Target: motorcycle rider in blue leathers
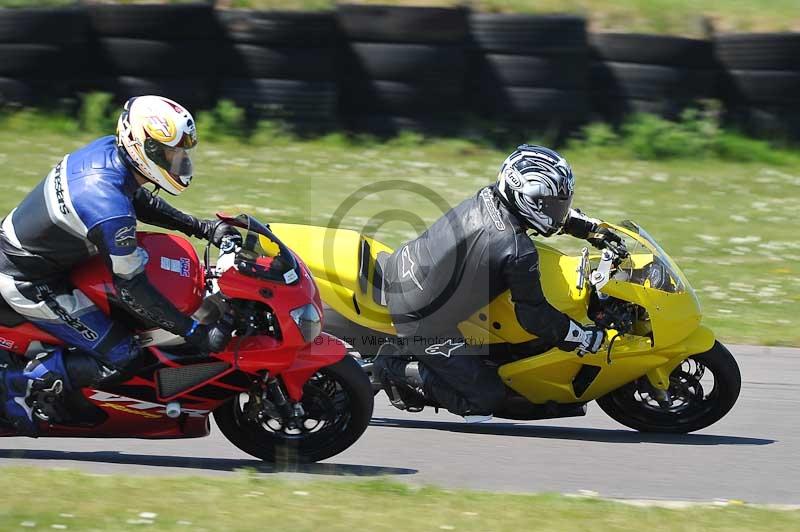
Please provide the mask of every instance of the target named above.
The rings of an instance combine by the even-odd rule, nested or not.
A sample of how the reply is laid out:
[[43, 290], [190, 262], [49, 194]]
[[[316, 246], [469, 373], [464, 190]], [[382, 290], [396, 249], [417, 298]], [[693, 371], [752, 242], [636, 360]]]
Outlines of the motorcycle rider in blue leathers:
[[196, 125], [190, 113], [176, 102], [157, 96], [142, 96], [128, 100], [119, 119], [116, 136], [104, 136], [65, 156], [1, 223], [0, 234], [0, 301], [41, 329], [63, 341], [66, 347], [29, 349], [27, 365], [19, 356], [4, 353], [0, 365], [0, 410], [5, 421], [20, 435], [37, 436], [37, 407], [47, 395], [50, 403], [65, 392], [96, 384], [119, 375], [138, 357], [140, 350], [131, 332], [104, 313], [68, 281], [70, 271], [93, 255], [102, 255], [111, 271], [117, 299], [130, 311], [147, 323], [181, 336], [200, 351], [218, 351], [228, 342], [230, 331], [226, 323], [201, 324], [182, 313], [149, 283], [144, 271], [149, 255], [137, 245], [136, 226], [138, 220], [217, 243], [236, 229], [212, 220], [200, 220], [175, 209], [141, 185], [151, 183], [175, 196], [189, 186], [192, 176], [191, 153], [197, 142]]

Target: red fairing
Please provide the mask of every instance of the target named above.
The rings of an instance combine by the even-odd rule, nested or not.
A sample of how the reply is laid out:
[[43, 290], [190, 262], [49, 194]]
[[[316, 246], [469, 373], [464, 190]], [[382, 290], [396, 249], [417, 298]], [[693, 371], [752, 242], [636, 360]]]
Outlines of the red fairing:
[[[197, 254], [189, 241], [179, 236], [157, 233], [140, 232], [137, 235], [138, 245], [147, 251], [149, 258], [145, 271], [149, 282], [184, 314], [191, 314], [199, 308], [204, 294], [204, 273]], [[111, 312], [107, 295], [115, 293], [111, 275], [103, 259], [98, 255], [76, 270], [71, 275], [72, 282], [106, 313]]]
[[[298, 328], [290, 316], [290, 311], [312, 302], [316, 305], [318, 312], [322, 315], [320, 300], [316, 285], [304, 266], [299, 263], [299, 281], [291, 285], [267, 281], [243, 275], [234, 268], [229, 269], [219, 278], [218, 283], [221, 292], [230, 299], [242, 299], [260, 301], [272, 308], [279, 322], [279, 326], [282, 333], [282, 347], [296, 349], [306, 344]], [[259, 258], [257, 263], [266, 268], [269, 259]]]
[[332, 365], [343, 359], [347, 354], [347, 350], [343, 342], [337, 338], [326, 333], [322, 333], [310, 344], [296, 353], [296, 357], [291, 366], [282, 373], [282, 378], [288, 394], [294, 401], [302, 398], [303, 387], [310, 377], [319, 370], [324, 367]]

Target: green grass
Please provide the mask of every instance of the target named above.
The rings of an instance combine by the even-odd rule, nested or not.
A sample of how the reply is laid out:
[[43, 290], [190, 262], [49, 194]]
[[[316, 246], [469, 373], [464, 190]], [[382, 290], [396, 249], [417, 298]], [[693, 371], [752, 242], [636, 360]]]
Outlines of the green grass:
[[[704, 36], [704, 28], [700, 18], [707, 17], [718, 31], [800, 31], [800, 3], [795, 0], [474, 0], [468, 4], [481, 11], [535, 13], [572, 13], [587, 16], [592, 31], [639, 31], [651, 33], [668, 33], [693, 36]], [[332, 0], [230, 0], [230, 4], [235, 7], [310, 9], [329, 9], [336, 3]], [[404, 5], [464, 5], [461, 0], [354, 0], [353, 3]]]
[[[481, 11], [533, 13], [567, 13], [578, 14], [588, 17], [591, 31], [614, 31], [660, 33], [694, 36], [705, 36], [705, 26], [701, 21], [705, 16], [717, 31], [800, 31], [800, 3], [795, 0], [476, 0], [465, 2], [461, 0], [352, 0], [352, 3], [363, 3], [397, 5], [428, 5], [451, 6], [468, 4]], [[217, 3], [222, 6], [241, 8], [307, 10], [326, 10], [335, 8], [335, 0], [221, 0]], [[0, 7], [19, 7], [73, 4], [74, 0], [0, 0]], [[153, 0], [122, 0], [117, 3], [145, 3]], [[194, 0], [172, 0], [167, 3], [183, 3]]]
[[796, 530], [800, 527], [800, 511], [778, 511], [745, 506], [709, 507], [678, 510], [633, 507], [615, 502], [549, 495], [502, 494], [408, 486], [383, 480], [359, 481], [318, 481], [294, 482], [243, 475], [224, 478], [185, 477], [181, 478], [106, 476], [29, 468], [4, 468], [0, 483], [6, 496], [0, 504], [0, 530], [67, 528], [71, 530], [194, 530], [393, 531], [397, 530], [518, 531], [602, 530], [627, 531], [633, 528], [657, 532], [716, 530], [769, 531]]
[[[724, 341], [800, 346], [796, 309], [800, 300], [800, 226], [796, 211], [800, 188], [800, 159], [788, 152], [776, 152], [777, 163], [727, 161], [703, 156], [657, 161], [636, 160], [625, 146], [579, 147], [564, 150], [578, 177], [575, 205], [594, 216], [613, 221], [629, 218], [640, 222], [680, 264], [697, 291], [705, 312], [704, 320]], [[208, 217], [218, 210], [250, 213], [265, 221], [329, 224], [332, 215], [352, 193], [367, 185], [398, 179], [427, 187], [429, 192], [386, 190], [368, 196], [342, 218], [341, 226], [370, 231], [393, 246], [413, 236], [440, 215], [440, 208], [431, 201], [432, 190], [452, 206], [493, 180], [499, 165], [508, 152], [464, 140], [430, 139], [408, 133], [388, 142], [349, 140], [339, 134], [303, 142], [280, 136], [259, 139], [260, 145], [233, 140], [201, 143], [194, 184], [173, 204], [195, 214]], [[4, 122], [0, 130], [0, 214], [10, 211], [62, 155], [92, 139], [87, 134], [73, 131], [64, 123], [65, 132], [53, 132], [33, 122], [27, 129]], [[577, 251], [583, 243], [560, 236], [553, 242], [568, 251]]]

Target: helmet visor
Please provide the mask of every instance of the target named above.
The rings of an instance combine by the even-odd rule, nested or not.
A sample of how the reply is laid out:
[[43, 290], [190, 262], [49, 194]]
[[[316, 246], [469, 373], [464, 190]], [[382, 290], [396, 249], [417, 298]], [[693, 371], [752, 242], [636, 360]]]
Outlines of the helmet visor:
[[541, 211], [552, 220], [552, 233], [554, 233], [561, 229], [565, 223], [571, 207], [572, 198], [564, 199], [550, 196], [552, 197], [541, 198]]
[[547, 237], [551, 236], [560, 230], [566, 221], [572, 202], [571, 198], [562, 199], [557, 197], [550, 196], [533, 200], [527, 200], [529, 207], [522, 213], [533, 229], [543, 236]]
[[194, 146], [188, 147], [177, 146], [173, 147], [160, 143], [152, 139], [145, 140], [145, 153], [154, 163], [168, 172], [175, 178], [179, 179], [182, 184], [188, 185], [193, 173], [193, 165], [192, 158], [194, 150]]

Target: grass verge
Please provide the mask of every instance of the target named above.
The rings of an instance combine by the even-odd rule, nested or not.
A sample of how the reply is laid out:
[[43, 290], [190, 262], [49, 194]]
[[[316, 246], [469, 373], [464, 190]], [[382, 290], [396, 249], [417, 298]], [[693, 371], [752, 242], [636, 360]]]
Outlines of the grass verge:
[[[746, 506], [714, 507], [677, 510], [632, 507], [611, 501], [571, 498], [555, 495], [516, 495], [408, 486], [384, 480], [293, 482], [246, 475], [224, 478], [184, 477], [180, 478], [105, 476], [29, 468], [3, 469], [0, 485], [5, 493], [26, 494], [19, 497], [5, 496], [0, 509], [0, 530], [29, 529], [130, 530], [146, 528], [162, 530], [320, 530], [339, 531], [362, 530], [380, 531], [411, 530], [506, 531], [533, 530], [629, 530], [633, 527], [654, 531], [739, 530], [756, 531], [797, 530], [800, 525], [800, 511], [774, 511]], [[36, 494], [37, 503], [28, 494]]]
[[[599, 130], [564, 150], [577, 175], [576, 205], [591, 215], [611, 221], [635, 219], [651, 233], [683, 268], [703, 304], [704, 320], [724, 342], [800, 346], [796, 309], [800, 299], [800, 224], [795, 213], [800, 190], [800, 159], [795, 153], [725, 133], [712, 148], [701, 140], [716, 134], [693, 121], [669, 131], [662, 121], [647, 119], [636, 133], [621, 139]], [[257, 135], [242, 139], [220, 136], [211, 143], [202, 132], [194, 182], [190, 190], [170, 202], [199, 216], [211, 216], [216, 211], [247, 212], [263, 220], [328, 225], [334, 212], [357, 190], [372, 183], [400, 179], [430, 188], [452, 206], [493, 180], [509, 149], [463, 139], [431, 139], [408, 133], [384, 142], [335, 134], [301, 141], [261, 127]], [[27, 115], [8, 115], [0, 124], [0, 216], [10, 211], [64, 154], [88, 142], [93, 136], [70, 121], [51, 123], [42, 115], [29, 111]], [[442, 213], [428, 196], [392, 189], [366, 196], [343, 216], [340, 226], [369, 232], [393, 246], [416, 235]], [[577, 252], [583, 243], [560, 236], [553, 242], [567, 252]], [[388, 208], [411, 214], [400, 218]], [[520, 135], [518, 142], [538, 140]]]
[[[587, 17], [592, 31], [614, 31], [664, 33], [694, 36], [703, 36], [705, 30], [700, 18], [707, 17], [718, 31], [779, 31], [800, 30], [800, 5], [794, 0], [474, 0], [467, 3], [478, 11], [545, 14], [550, 13], [566, 13], [577, 14]], [[332, 0], [226, 0], [222, 3], [235, 7], [250, 7], [260, 9], [331, 9], [336, 3]], [[437, 5], [452, 6], [465, 4], [460, 0], [351, 0], [352, 3], [395, 5]]]

